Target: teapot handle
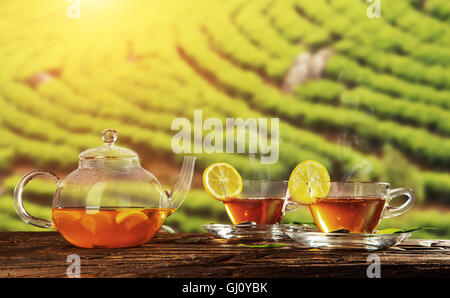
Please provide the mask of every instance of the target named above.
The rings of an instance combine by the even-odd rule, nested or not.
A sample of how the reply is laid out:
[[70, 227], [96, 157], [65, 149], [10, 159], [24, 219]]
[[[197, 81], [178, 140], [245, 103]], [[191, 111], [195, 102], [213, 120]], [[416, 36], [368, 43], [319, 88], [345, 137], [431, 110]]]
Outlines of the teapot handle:
[[60, 178], [59, 178], [54, 174], [50, 172], [46, 171], [39, 170], [35, 170], [24, 175], [19, 181], [14, 190], [14, 205], [17, 213], [20, 218], [25, 222], [32, 225], [37, 227], [50, 229], [54, 226], [51, 221], [37, 218], [34, 217], [27, 212], [23, 205], [22, 199], [22, 195], [23, 191], [26, 186], [33, 178], [38, 177], [43, 177], [48, 178], [57, 184], [60, 182]]

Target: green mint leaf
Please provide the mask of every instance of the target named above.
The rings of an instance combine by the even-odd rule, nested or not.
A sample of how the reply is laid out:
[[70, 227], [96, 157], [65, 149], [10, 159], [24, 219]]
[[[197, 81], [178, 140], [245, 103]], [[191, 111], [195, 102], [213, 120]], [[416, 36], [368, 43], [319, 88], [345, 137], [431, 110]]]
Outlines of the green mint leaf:
[[433, 230], [436, 228], [430, 227], [412, 227], [410, 228], [401, 229], [399, 228], [391, 228], [380, 230], [377, 231], [376, 234], [389, 234], [404, 233], [408, 233], [417, 231], [422, 230]]
[[404, 229], [402, 231], [396, 232], [394, 233], [407, 233], [416, 231], [421, 230], [433, 230], [437, 228], [431, 227], [412, 227], [414, 228]]
[[175, 232], [171, 227], [166, 225], [162, 225], [162, 226], [161, 228], [166, 231], [170, 234], [174, 234]]
[[237, 245], [240, 246], [245, 247], [258, 248], [266, 248], [279, 247], [284, 246], [289, 244], [281, 243], [270, 243], [272, 244], [256, 245], [239, 244]]
[[317, 225], [313, 222], [304, 222], [292, 221], [287, 224], [294, 225]]
[[205, 240], [209, 238], [205, 237], [191, 237], [189, 238], [182, 238], [174, 240], [173, 242], [177, 243], [184, 244], [196, 243], [202, 240]]
[[346, 229], [339, 229], [337, 230], [329, 232], [332, 233], [339, 233], [346, 234], [350, 234], [350, 231]]

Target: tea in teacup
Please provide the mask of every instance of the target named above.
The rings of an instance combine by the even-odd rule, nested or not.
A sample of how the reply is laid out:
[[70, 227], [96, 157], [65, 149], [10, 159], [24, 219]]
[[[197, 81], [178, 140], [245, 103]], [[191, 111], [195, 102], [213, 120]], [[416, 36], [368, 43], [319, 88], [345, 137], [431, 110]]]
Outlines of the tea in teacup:
[[[388, 218], [400, 215], [405, 212], [412, 206], [416, 196], [412, 190], [405, 188], [390, 189], [390, 185], [386, 183], [356, 182], [330, 182], [330, 188], [326, 198], [315, 198], [313, 203], [309, 204], [309, 208], [316, 224], [320, 231], [327, 233], [339, 230], [346, 230], [352, 233], [373, 233], [381, 218]], [[405, 203], [398, 207], [393, 207], [388, 204], [394, 197], [404, 195], [409, 198]]]
[[314, 204], [309, 205], [309, 208], [318, 228], [323, 232], [330, 232], [343, 229], [347, 230], [351, 233], [372, 233], [378, 224], [385, 204], [385, 199], [381, 198], [318, 198]]
[[[257, 224], [279, 224], [282, 220], [286, 211], [290, 211], [288, 192], [288, 185], [287, 181], [253, 180], [244, 180], [242, 192], [238, 197], [230, 198], [223, 200], [223, 203], [230, 220], [234, 224], [238, 224], [244, 222], [254, 222]], [[293, 208], [297, 208], [298, 204], [294, 204]]]
[[257, 224], [276, 224], [280, 223], [284, 216], [285, 212], [284, 203], [285, 205], [285, 198], [233, 198], [225, 201], [223, 203], [227, 213], [232, 223], [237, 224], [244, 222], [254, 222]]
[[278, 180], [243, 180], [238, 172], [232, 165], [225, 163], [217, 163], [211, 165], [206, 168], [203, 174], [203, 183], [206, 191], [215, 199], [223, 202], [226, 211], [232, 223], [236, 225], [246, 222], [253, 222], [257, 224], [279, 224], [283, 218], [286, 211], [295, 210], [299, 205], [290, 201], [288, 189], [288, 181]]

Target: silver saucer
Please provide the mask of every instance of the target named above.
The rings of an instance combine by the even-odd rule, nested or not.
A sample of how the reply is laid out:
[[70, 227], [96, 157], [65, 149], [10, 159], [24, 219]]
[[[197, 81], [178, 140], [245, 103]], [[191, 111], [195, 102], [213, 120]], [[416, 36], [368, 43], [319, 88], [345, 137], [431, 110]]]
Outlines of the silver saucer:
[[295, 241], [303, 245], [311, 248], [330, 249], [359, 250], [368, 250], [366, 251], [382, 250], [397, 245], [412, 235], [409, 233], [381, 234], [363, 234], [353, 233], [349, 234], [343, 233], [331, 233], [311, 232], [307, 232], [300, 230], [295, 230], [291, 231], [286, 231], [285, 234]]
[[309, 231], [311, 227], [309, 225], [289, 224], [256, 224], [246, 223], [244, 224], [233, 225], [223, 224], [212, 224], [202, 225], [203, 228], [212, 234], [219, 238], [226, 239], [251, 240], [252, 241], [275, 240], [291, 240], [286, 235], [287, 232], [300, 231]]

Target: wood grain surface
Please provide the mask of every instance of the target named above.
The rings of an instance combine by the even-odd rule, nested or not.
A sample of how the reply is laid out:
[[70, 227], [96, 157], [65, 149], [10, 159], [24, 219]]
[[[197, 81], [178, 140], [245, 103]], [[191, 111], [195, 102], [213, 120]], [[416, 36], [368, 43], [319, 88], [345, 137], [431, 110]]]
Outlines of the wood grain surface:
[[256, 248], [239, 246], [238, 242], [216, 239], [208, 234], [174, 234], [160, 233], [144, 246], [124, 249], [86, 249], [74, 247], [63, 239], [57, 232], [0, 232], [0, 277], [66, 277], [66, 270], [71, 263], [66, 262], [70, 254], [79, 254], [81, 263], [81, 277], [179, 277], [190, 278], [225, 277], [229, 278], [240, 277], [266, 278], [275, 277], [366, 277], [366, 272], [369, 265], [367, 258], [369, 254], [377, 254], [380, 258], [380, 269], [382, 277], [450, 277], [450, 240], [408, 240], [394, 248], [375, 252], [308, 249], [292, 241], [284, 241], [289, 245], [267, 248]]

